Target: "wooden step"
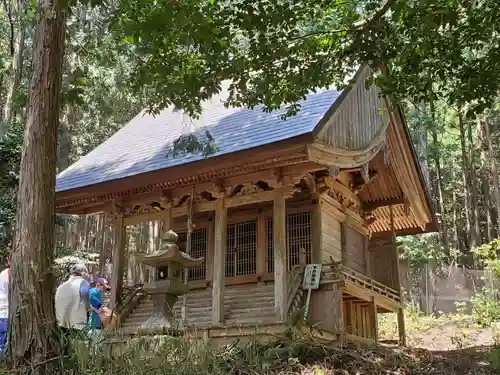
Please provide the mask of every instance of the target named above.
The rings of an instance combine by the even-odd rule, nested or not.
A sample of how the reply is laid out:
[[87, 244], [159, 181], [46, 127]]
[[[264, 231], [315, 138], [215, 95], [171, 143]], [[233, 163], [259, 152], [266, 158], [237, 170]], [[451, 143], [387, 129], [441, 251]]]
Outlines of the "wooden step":
[[[270, 285], [258, 286], [254, 284], [248, 285], [240, 285], [227, 287], [224, 292], [224, 308], [225, 312], [224, 316], [225, 324], [261, 324], [279, 321], [274, 310], [274, 285]], [[186, 301], [187, 313], [187, 319], [189, 327], [207, 327], [211, 325], [212, 297], [212, 290], [209, 288], [191, 291]], [[129, 316], [121, 327], [122, 333], [135, 333], [140, 326], [150, 317], [153, 309], [153, 301], [149, 298], [145, 298], [139, 305]], [[181, 317], [182, 297], [173, 307], [174, 318], [180, 321]]]

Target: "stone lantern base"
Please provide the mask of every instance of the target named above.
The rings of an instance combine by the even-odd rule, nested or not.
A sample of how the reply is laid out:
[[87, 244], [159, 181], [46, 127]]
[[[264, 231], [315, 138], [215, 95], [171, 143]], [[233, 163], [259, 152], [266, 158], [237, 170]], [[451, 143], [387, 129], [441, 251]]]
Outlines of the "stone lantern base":
[[174, 305], [178, 300], [177, 296], [169, 294], [152, 294], [151, 296], [153, 303], [153, 312], [151, 317], [138, 328], [143, 329], [148, 329], [175, 328], [176, 326], [174, 319], [173, 309]]

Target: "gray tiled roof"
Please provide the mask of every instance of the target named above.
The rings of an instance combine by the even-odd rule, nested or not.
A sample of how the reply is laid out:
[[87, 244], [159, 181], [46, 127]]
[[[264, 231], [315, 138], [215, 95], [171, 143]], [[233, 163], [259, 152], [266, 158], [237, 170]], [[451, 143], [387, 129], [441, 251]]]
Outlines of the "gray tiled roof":
[[170, 167], [203, 159], [204, 155], [180, 155], [175, 157], [171, 155], [172, 142], [181, 135], [194, 132], [202, 134], [208, 129], [219, 150], [210, 157], [226, 154], [268, 144], [311, 132], [339, 96], [340, 92], [333, 90], [323, 90], [309, 95], [305, 101], [300, 102], [301, 110], [297, 115], [284, 120], [279, 119], [284, 110], [266, 113], [259, 108], [253, 110], [238, 108], [225, 108], [222, 101], [228, 93], [222, 93], [203, 104], [203, 112], [198, 120], [192, 120], [181, 112], [168, 108], [156, 116], [141, 112], [125, 126], [106, 141], [65, 170], [57, 176], [56, 191], [64, 191]]

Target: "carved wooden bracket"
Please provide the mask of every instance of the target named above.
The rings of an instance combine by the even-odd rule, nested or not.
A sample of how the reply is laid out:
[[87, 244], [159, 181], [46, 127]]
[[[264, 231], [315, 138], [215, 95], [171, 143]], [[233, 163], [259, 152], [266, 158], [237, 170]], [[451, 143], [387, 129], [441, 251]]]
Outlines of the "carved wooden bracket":
[[329, 189], [327, 194], [340, 203], [344, 208], [349, 209], [361, 215], [363, 214], [362, 202], [360, 198], [351, 190], [347, 187], [343, 185], [339, 182], [326, 177], [324, 180], [326, 185]]
[[209, 191], [212, 195], [213, 197], [218, 199], [223, 197], [227, 195], [228, 190], [224, 183], [224, 181], [219, 179], [215, 179], [217, 180], [213, 180], [213, 187], [214, 188]]
[[387, 141], [385, 141], [382, 147], [382, 151], [384, 159], [384, 163], [387, 167], [390, 164], [389, 157]]
[[317, 186], [315, 177], [310, 173], [308, 173], [304, 176], [304, 180], [310, 192], [314, 194], [315, 193], [317, 193]]
[[333, 165], [329, 165], [327, 168], [328, 173], [328, 177], [333, 180], [336, 180], [338, 177], [340, 173], [340, 168], [337, 166]]
[[408, 217], [410, 214], [410, 204], [407, 198], [406, 197], [404, 198], [403, 211], [405, 216]]
[[164, 204], [172, 204], [172, 191], [170, 190], [162, 190], [160, 198], [160, 201]]
[[369, 167], [369, 163], [366, 163], [361, 166], [360, 173], [365, 184], [369, 184], [368, 183], [370, 180]]

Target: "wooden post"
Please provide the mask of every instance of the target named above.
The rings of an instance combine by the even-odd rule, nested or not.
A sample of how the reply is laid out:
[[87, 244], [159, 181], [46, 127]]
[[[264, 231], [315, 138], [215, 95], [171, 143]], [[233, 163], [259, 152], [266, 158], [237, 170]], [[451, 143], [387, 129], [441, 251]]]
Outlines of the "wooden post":
[[378, 316], [377, 305], [375, 297], [372, 297], [370, 308], [371, 322], [372, 330], [371, 335], [376, 344], [378, 341]]
[[354, 313], [352, 303], [352, 301], [348, 300], [349, 301], [345, 301], [345, 313], [344, 318], [345, 316], [344, 323], [344, 327], [346, 332], [350, 334], [353, 334], [353, 321], [352, 317]]
[[99, 274], [101, 277], [105, 275], [106, 269], [105, 271], [106, 262], [108, 254], [107, 249], [107, 232], [108, 228], [107, 221], [107, 213], [103, 213], [101, 219], [101, 223], [99, 237], [100, 235], [100, 246], [99, 269]]
[[205, 260], [206, 268], [206, 278], [207, 282], [213, 281], [213, 271], [214, 265], [213, 261], [214, 253], [214, 221], [212, 216], [210, 216], [208, 224], [208, 230], [207, 247], [208, 245], [207, 252], [207, 259]]
[[260, 281], [262, 281], [262, 278], [267, 271], [266, 263], [267, 251], [267, 217], [259, 214], [257, 221], [257, 238], [256, 269], [256, 273]]
[[311, 256], [312, 260], [312, 263], [322, 263], [322, 229], [321, 206], [321, 199], [318, 199], [317, 203], [314, 206], [311, 213], [311, 232], [312, 252]]
[[172, 207], [170, 202], [165, 205], [165, 208], [163, 212], [163, 233], [165, 233], [172, 229], [173, 220], [172, 219]]
[[342, 324], [342, 315], [341, 311], [342, 307], [342, 293], [338, 285], [339, 284], [332, 284], [332, 288], [333, 310], [334, 308], [333, 315], [334, 321], [333, 323], [334, 333], [341, 334], [343, 329]]
[[275, 309], [278, 316], [282, 321], [286, 320], [287, 310], [287, 266], [286, 221], [286, 204], [284, 192], [284, 188], [279, 187], [274, 190], [273, 205], [273, 245], [274, 255], [275, 297]]
[[369, 249], [369, 241], [367, 237], [364, 237], [363, 240], [364, 252], [365, 256], [366, 274], [368, 277], [372, 278], [373, 276], [371, 260], [371, 253]]
[[225, 251], [227, 243], [227, 210], [225, 206], [225, 200], [223, 196], [216, 201], [214, 237], [215, 241], [214, 245], [213, 270], [212, 310], [212, 323], [215, 325], [221, 324], [224, 319], [224, 309], [225, 267]]
[[[188, 255], [191, 255], [192, 234], [193, 230], [194, 210], [195, 186], [193, 186], [190, 198], [188, 204], [189, 204], [188, 209], [187, 227], [186, 248], [185, 250]], [[183, 295], [181, 310], [181, 318], [183, 322], [187, 324], [187, 318], [188, 314], [187, 307], [187, 303], [188, 293]], [[187, 287], [188, 283], [189, 273], [189, 269], [185, 267], [184, 272], [184, 283]]]
[[398, 325], [399, 341], [399, 345], [402, 346], [406, 346], [406, 335], [405, 326], [404, 309], [399, 307], [398, 312]]
[[115, 228], [114, 233], [114, 245], [112, 257], [112, 277], [111, 284], [113, 288], [110, 299], [110, 308], [115, 309], [121, 297], [122, 293], [124, 272], [125, 258], [126, 229], [123, 216], [119, 216], [114, 223]]
[[346, 221], [344, 221], [340, 223], [341, 234], [340, 232], [341, 242], [341, 243], [342, 264], [345, 264], [347, 260], [347, 226], [345, 222]]

